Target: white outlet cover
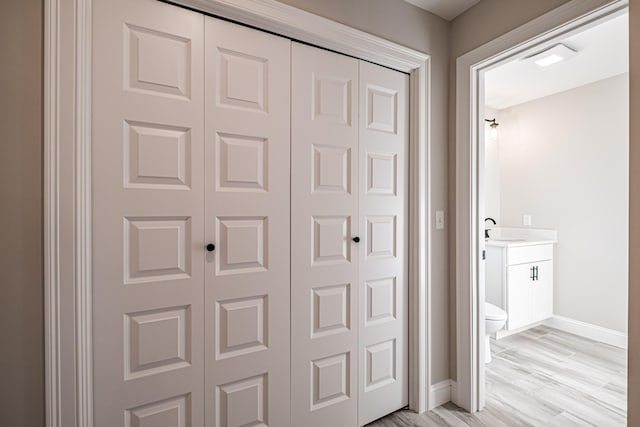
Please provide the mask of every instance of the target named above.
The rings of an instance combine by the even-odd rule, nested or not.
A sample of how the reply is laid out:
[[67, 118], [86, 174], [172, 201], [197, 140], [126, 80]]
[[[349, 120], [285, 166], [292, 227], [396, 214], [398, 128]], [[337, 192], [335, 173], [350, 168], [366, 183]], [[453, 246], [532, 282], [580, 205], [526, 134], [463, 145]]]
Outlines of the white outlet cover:
[[531, 215], [529, 215], [525, 214], [524, 216], [523, 214], [523, 225], [526, 226], [531, 226], [532, 224], [532, 219]]

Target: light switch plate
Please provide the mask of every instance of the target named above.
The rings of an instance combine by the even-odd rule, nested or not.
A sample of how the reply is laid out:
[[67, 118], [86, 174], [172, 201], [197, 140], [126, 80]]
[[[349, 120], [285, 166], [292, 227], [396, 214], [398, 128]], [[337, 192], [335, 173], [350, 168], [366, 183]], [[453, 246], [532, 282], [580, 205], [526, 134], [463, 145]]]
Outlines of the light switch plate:
[[532, 224], [532, 219], [531, 215], [526, 214], [524, 215], [523, 216], [523, 225], [526, 226], [531, 226]]
[[439, 230], [443, 230], [445, 227], [445, 218], [444, 211], [440, 210], [439, 210], [437, 211], [436, 212], [436, 229]]

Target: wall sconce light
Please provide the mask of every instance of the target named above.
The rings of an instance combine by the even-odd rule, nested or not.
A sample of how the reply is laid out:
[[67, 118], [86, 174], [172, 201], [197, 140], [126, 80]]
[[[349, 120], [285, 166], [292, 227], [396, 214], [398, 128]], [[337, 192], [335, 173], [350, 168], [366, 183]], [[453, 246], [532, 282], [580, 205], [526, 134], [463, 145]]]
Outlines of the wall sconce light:
[[485, 119], [485, 122], [489, 123], [489, 125], [491, 129], [491, 136], [495, 141], [497, 138], [497, 129], [499, 125], [496, 121], [496, 119], [494, 118], [492, 119]]

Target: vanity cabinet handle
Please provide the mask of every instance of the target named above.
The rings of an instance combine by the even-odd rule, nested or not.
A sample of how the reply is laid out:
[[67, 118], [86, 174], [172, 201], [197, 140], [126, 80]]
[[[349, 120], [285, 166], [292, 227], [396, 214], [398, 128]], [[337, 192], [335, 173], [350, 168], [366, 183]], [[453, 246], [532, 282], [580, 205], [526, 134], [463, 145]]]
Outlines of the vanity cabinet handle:
[[533, 281], [538, 281], [539, 279], [539, 266], [535, 265], [537, 266], [533, 266], [529, 269], [531, 270], [531, 274], [530, 279]]
[[531, 274], [530, 279], [533, 281], [538, 281], [539, 279], [539, 266], [535, 265], [535, 266], [530, 267]]

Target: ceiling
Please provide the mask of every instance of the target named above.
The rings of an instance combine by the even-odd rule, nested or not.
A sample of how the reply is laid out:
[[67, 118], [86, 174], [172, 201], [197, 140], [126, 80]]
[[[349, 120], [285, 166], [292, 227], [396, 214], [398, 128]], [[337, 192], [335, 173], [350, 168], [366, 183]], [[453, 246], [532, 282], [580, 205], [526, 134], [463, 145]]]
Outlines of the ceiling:
[[404, 0], [407, 2], [437, 15], [449, 21], [454, 19], [454, 18], [468, 9], [480, 1], [481, 0]]
[[564, 91], [628, 72], [628, 14], [624, 14], [562, 40], [562, 43], [579, 52], [574, 57], [546, 67], [539, 67], [530, 60], [517, 59], [489, 71], [485, 74], [485, 106], [499, 110]]

